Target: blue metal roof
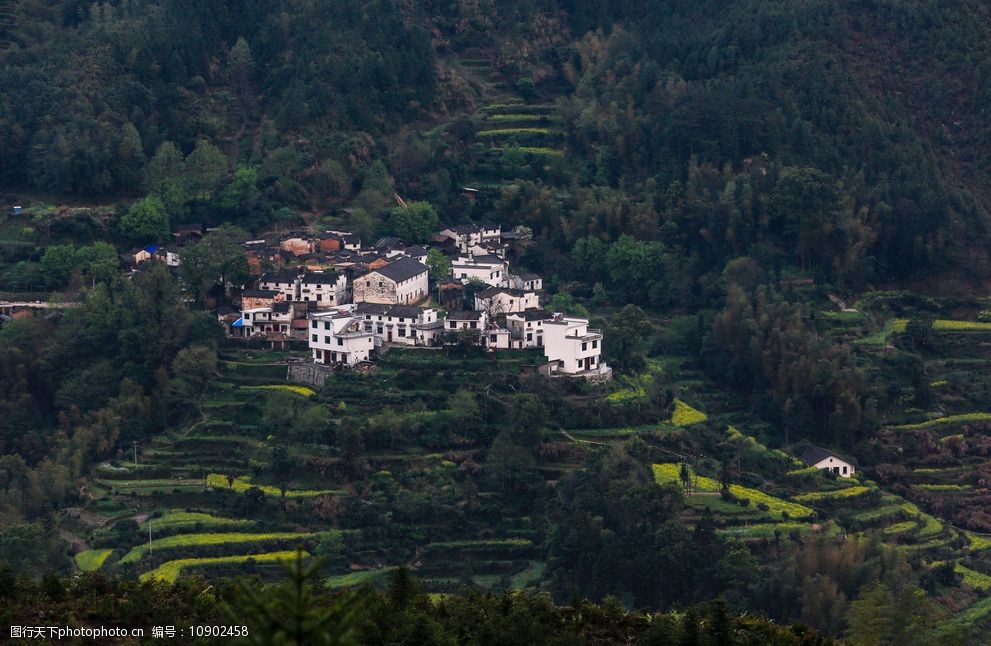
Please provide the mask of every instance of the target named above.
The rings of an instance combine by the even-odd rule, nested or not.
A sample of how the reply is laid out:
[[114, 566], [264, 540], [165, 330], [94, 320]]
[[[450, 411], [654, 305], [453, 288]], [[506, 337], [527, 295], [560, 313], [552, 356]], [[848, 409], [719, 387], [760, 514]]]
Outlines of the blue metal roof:
[[151, 254], [155, 254], [160, 248], [160, 246], [156, 245], [147, 245], [143, 250]]
[[232, 327], [242, 327], [244, 326], [244, 322], [243, 318], [244, 317], [240, 318], [232, 324]]

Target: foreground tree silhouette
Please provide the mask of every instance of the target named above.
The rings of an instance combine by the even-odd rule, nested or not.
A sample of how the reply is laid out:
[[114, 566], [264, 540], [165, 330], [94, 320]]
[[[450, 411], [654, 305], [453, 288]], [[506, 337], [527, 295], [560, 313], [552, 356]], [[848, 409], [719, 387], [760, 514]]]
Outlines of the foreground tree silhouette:
[[286, 575], [286, 581], [260, 589], [243, 580], [237, 580], [234, 601], [226, 609], [232, 618], [241, 623], [247, 622], [249, 634], [241, 643], [271, 646], [292, 645], [348, 646], [359, 643], [358, 633], [360, 621], [368, 600], [368, 594], [363, 591], [350, 591], [332, 595], [316, 595], [314, 590], [319, 581], [324, 559], [315, 558], [308, 561], [304, 552], [298, 548], [294, 560], [282, 562]]

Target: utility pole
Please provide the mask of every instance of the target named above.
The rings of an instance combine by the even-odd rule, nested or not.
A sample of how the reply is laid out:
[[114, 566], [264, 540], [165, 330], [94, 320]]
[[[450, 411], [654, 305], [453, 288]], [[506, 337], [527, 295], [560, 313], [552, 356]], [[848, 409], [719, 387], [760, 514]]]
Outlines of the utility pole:
[[138, 465], [137, 452], [137, 441], [132, 441], [132, 443], [134, 454], [134, 463], [136, 469]]

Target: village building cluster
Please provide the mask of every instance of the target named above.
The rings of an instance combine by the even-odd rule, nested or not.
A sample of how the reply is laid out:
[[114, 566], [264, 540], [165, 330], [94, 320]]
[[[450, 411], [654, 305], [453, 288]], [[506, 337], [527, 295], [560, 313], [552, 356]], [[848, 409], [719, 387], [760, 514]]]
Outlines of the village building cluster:
[[[515, 234], [491, 223], [444, 228], [427, 245], [408, 245], [398, 237], [385, 237], [368, 246], [353, 232], [334, 230], [316, 235], [296, 232], [284, 235], [275, 245], [262, 240], [246, 241], [243, 246], [257, 278], [251, 288], [243, 290], [240, 310], [221, 309], [217, 312], [235, 338], [264, 338], [275, 346], [287, 346], [290, 340], [306, 340], [315, 364], [353, 367], [369, 361], [386, 346], [435, 347], [461, 342], [495, 350], [543, 349], [547, 362], [544, 369], [547, 374], [603, 379], [611, 377], [611, 368], [602, 361], [602, 331], [589, 328], [589, 321], [543, 310], [543, 281], [537, 274], [511, 272], [509, 257]], [[448, 275], [431, 277], [426, 258], [433, 248], [440, 252], [451, 267]]]

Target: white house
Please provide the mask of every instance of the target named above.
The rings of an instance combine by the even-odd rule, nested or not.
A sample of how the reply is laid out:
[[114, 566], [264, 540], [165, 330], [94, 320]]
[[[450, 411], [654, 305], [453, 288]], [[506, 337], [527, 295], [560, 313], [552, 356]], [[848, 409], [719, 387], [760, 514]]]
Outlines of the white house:
[[355, 303], [364, 302], [386, 304], [413, 304], [428, 296], [428, 267], [411, 258], [400, 257], [386, 266], [374, 270], [354, 280], [353, 285], [353, 299]]
[[537, 274], [531, 273], [524, 273], [517, 275], [510, 275], [507, 284], [509, 287], [526, 291], [541, 291], [543, 288], [542, 281], [542, 277]]
[[490, 323], [484, 334], [483, 342], [486, 348], [491, 350], [500, 349], [510, 349], [511, 345], [511, 334], [509, 330], [494, 323]]
[[278, 333], [289, 334], [291, 326], [293, 312], [289, 302], [278, 302], [269, 307], [261, 307], [244, 310], [241, 315], [242, 327], [242, 334], [247, 337], [257, 334]]
[[499, 242], [501, 238], [501, 225], [487, 223], [482, 225], [471, 224], [449, 227], [440, 231], [440, 235], [452, 240], [462, 252], [467, 252], [474, 246], [491, 241]]
[[324, 309], [348, 303], [348, 282], [345, 273], [329, 272], [306, 272], [297, 281], [297, 291], [295, 300], [305, 302], [317, 302], [317, 309]]
[[530, 309], [535, 309], [539, 307], [539, 298], [536, 293], [502, 287], [490, 287], [476, 293], [474, 309], [478, 311], [484, 311], [488, 313], [490, 318], [503, 314], [521, 312]]
[[818, 447], [811, 447], [803, 453], [801, 458], [808, 466], [812, 466], [820, 470], [823, 470], [841, 477], [852, 477], [855, 473], [855, 468], [852, 464], [833, 453], [825, 449]]
[[601, 361], [603, 335], [601, 330], [589, 329], [587, 319], [566, 317], [556, 312], [551, 319], [543, 322], [543, 336], [545, 357], [550, 364], [550, 374], [607, 378], [611, 375], [611, 368]]
[[296, 300], [298, 275], [295, 271], [286, 270], [275, 272], [267, 272], [261, 275], [258, 282], [258, 290], [275, 291], [284, 295], [286, 300]]
[[386, 305], [371, 303], [360, 303], [355, 306], [354, 316], [362, 322], [363, 330], [374, 334], [376, 338], [375, 346], [379, 347], [384, 343], [414, 346], [431, 346], [437, 344], [443, 323], [439, 318], [437, 310], [433, 308], [423, 308], [399, 305]]
[[324, 312], [310, 314], [309, 344], [314, 362], [319, 364], [328, 365], [342, 364], [348, 366], [353, 366], [363, 361], [368, 361], [375, 346], [375, 338], [373, 334], [365, 331], [362, 323], [348, 308], [337, 308]]
[[551, 320], [554, 316], [547, 311], [530, 309], [522, 312], [506, 314], [506, 324], [511, 336], [511, 348], [518, 349], [544, 347], [544, 323]]
[[449, 335], [456, 335], [462, 331], [467, 331], [471, 333], [480, 334], [486, 330], [488, 326], [488, 318], [485, 312], [481, 311], [455, 311], [453, 312], [448, 312], [444, 320], [444, 331]]
[[502, 259], [494, 255], [477, 256], [470, 253], [454, 260], [451, 266], [452, 276], [466, 283], [473, 279], [479, 280], [493, 287], [500, 286], [504, 283], [508, 269], [508, 264]]

